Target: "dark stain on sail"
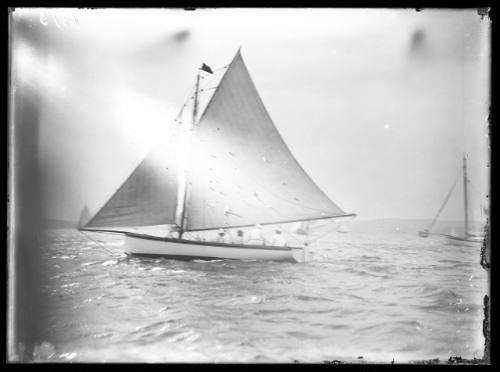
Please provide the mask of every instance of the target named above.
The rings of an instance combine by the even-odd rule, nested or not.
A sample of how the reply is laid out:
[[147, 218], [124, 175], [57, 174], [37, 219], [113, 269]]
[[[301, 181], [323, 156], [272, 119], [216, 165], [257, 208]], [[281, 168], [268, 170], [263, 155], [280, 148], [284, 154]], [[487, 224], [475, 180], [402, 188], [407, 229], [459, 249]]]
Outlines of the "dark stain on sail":
[[186, 40], [190, 35], [190, 31], [188, 30], [182, 30], [172, 35], [172, 39], [178, 42], [182, 42]]
[[409, 57], [418, 59], [426, 57], [428, 53], [427, 36], [423, 30], [418, 28], [412, 33], [410, 41], [409, 53]]
[[422, 30], [418, 29], [413, 33], [412, 38], [411, 46], [413, 50], [420, 48], [424, 41], [425, 34], [424, 33]]

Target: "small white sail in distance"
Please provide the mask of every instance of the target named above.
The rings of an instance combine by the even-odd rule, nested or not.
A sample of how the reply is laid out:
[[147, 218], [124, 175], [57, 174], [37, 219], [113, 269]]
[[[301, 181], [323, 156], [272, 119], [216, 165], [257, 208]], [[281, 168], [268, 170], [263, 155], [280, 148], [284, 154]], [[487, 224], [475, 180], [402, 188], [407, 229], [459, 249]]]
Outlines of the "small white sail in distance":
[[91, 214], [86, 204], [84, 206], [80, 214], [80, 216], [78, 224], [78, 228], [85, 226], [90, 219], [91, 218]]

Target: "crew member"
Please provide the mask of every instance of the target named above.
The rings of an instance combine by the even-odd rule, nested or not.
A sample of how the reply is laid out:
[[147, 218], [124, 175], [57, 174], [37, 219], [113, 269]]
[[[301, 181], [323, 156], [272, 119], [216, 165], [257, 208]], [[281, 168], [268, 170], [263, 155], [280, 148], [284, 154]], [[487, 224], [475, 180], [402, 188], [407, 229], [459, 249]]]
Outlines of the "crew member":
[[254, 228], [250, 231], [250, 235], [249, 237], [248, 244], [261, 245], [265, 245], [265, 239], [262, 231], [262, 227], [260, 224], [256, 224]]
[[218, 234], [216, 238], [216, 242], [223, 243], [231, 243], [231, 240], [228, 233], [223, 229], [219, 229]]
[[283, 235], [281, 229], [276, 227], [275, 232], [271, 240], [271, 245], [276, 246], [287, 246], [287, 241]]
[[236, 236], [234, 240], [234, 243], [239, 244], [245, 244], [244, 234], [243, 230], [239, 229], [240, 230], [237, 230]]

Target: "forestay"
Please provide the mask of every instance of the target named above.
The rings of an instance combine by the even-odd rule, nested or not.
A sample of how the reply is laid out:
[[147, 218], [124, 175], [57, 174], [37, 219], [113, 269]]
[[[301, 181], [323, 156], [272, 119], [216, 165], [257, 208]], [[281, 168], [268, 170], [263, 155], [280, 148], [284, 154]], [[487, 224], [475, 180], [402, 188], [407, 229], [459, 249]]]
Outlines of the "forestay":
[[325, 195], [297, 162], [287, 147], [273, 123], [253, 83], [239, 51], [227, 70], [200, 119], [192, 131], [188, 197], [185, 229], [189, 231], [279, 222], [304, 220], [346, 215], [343, 211]]

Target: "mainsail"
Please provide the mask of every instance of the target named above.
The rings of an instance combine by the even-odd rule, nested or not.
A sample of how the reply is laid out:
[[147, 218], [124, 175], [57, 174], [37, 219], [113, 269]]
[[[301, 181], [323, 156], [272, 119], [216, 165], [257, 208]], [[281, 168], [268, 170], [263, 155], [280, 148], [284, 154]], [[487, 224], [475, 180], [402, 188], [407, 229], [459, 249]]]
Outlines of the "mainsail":
[[165, 149], [153, 151], [143, 160], [124, 183], [104, 206], [87, 224], [84, 228], [97, 228], [143, 226], [170, 224], [175, 222], [175, 215], [178, 187], [177, 158], [173, 151], [164, 150], [174, 150], [168, 147]]
[[311, 179], [295, 159], [287, 147], [273, 123], [253, 83], [239, 51], [238, 51], [213, 95], [199, 121], [194, 125], [189, 175], [189, 192], [186, 207], [186, 223], [185, 230], [191, 231], [272, 223], [289, 222], [346, 215], [343, 211], [326, 196]]

